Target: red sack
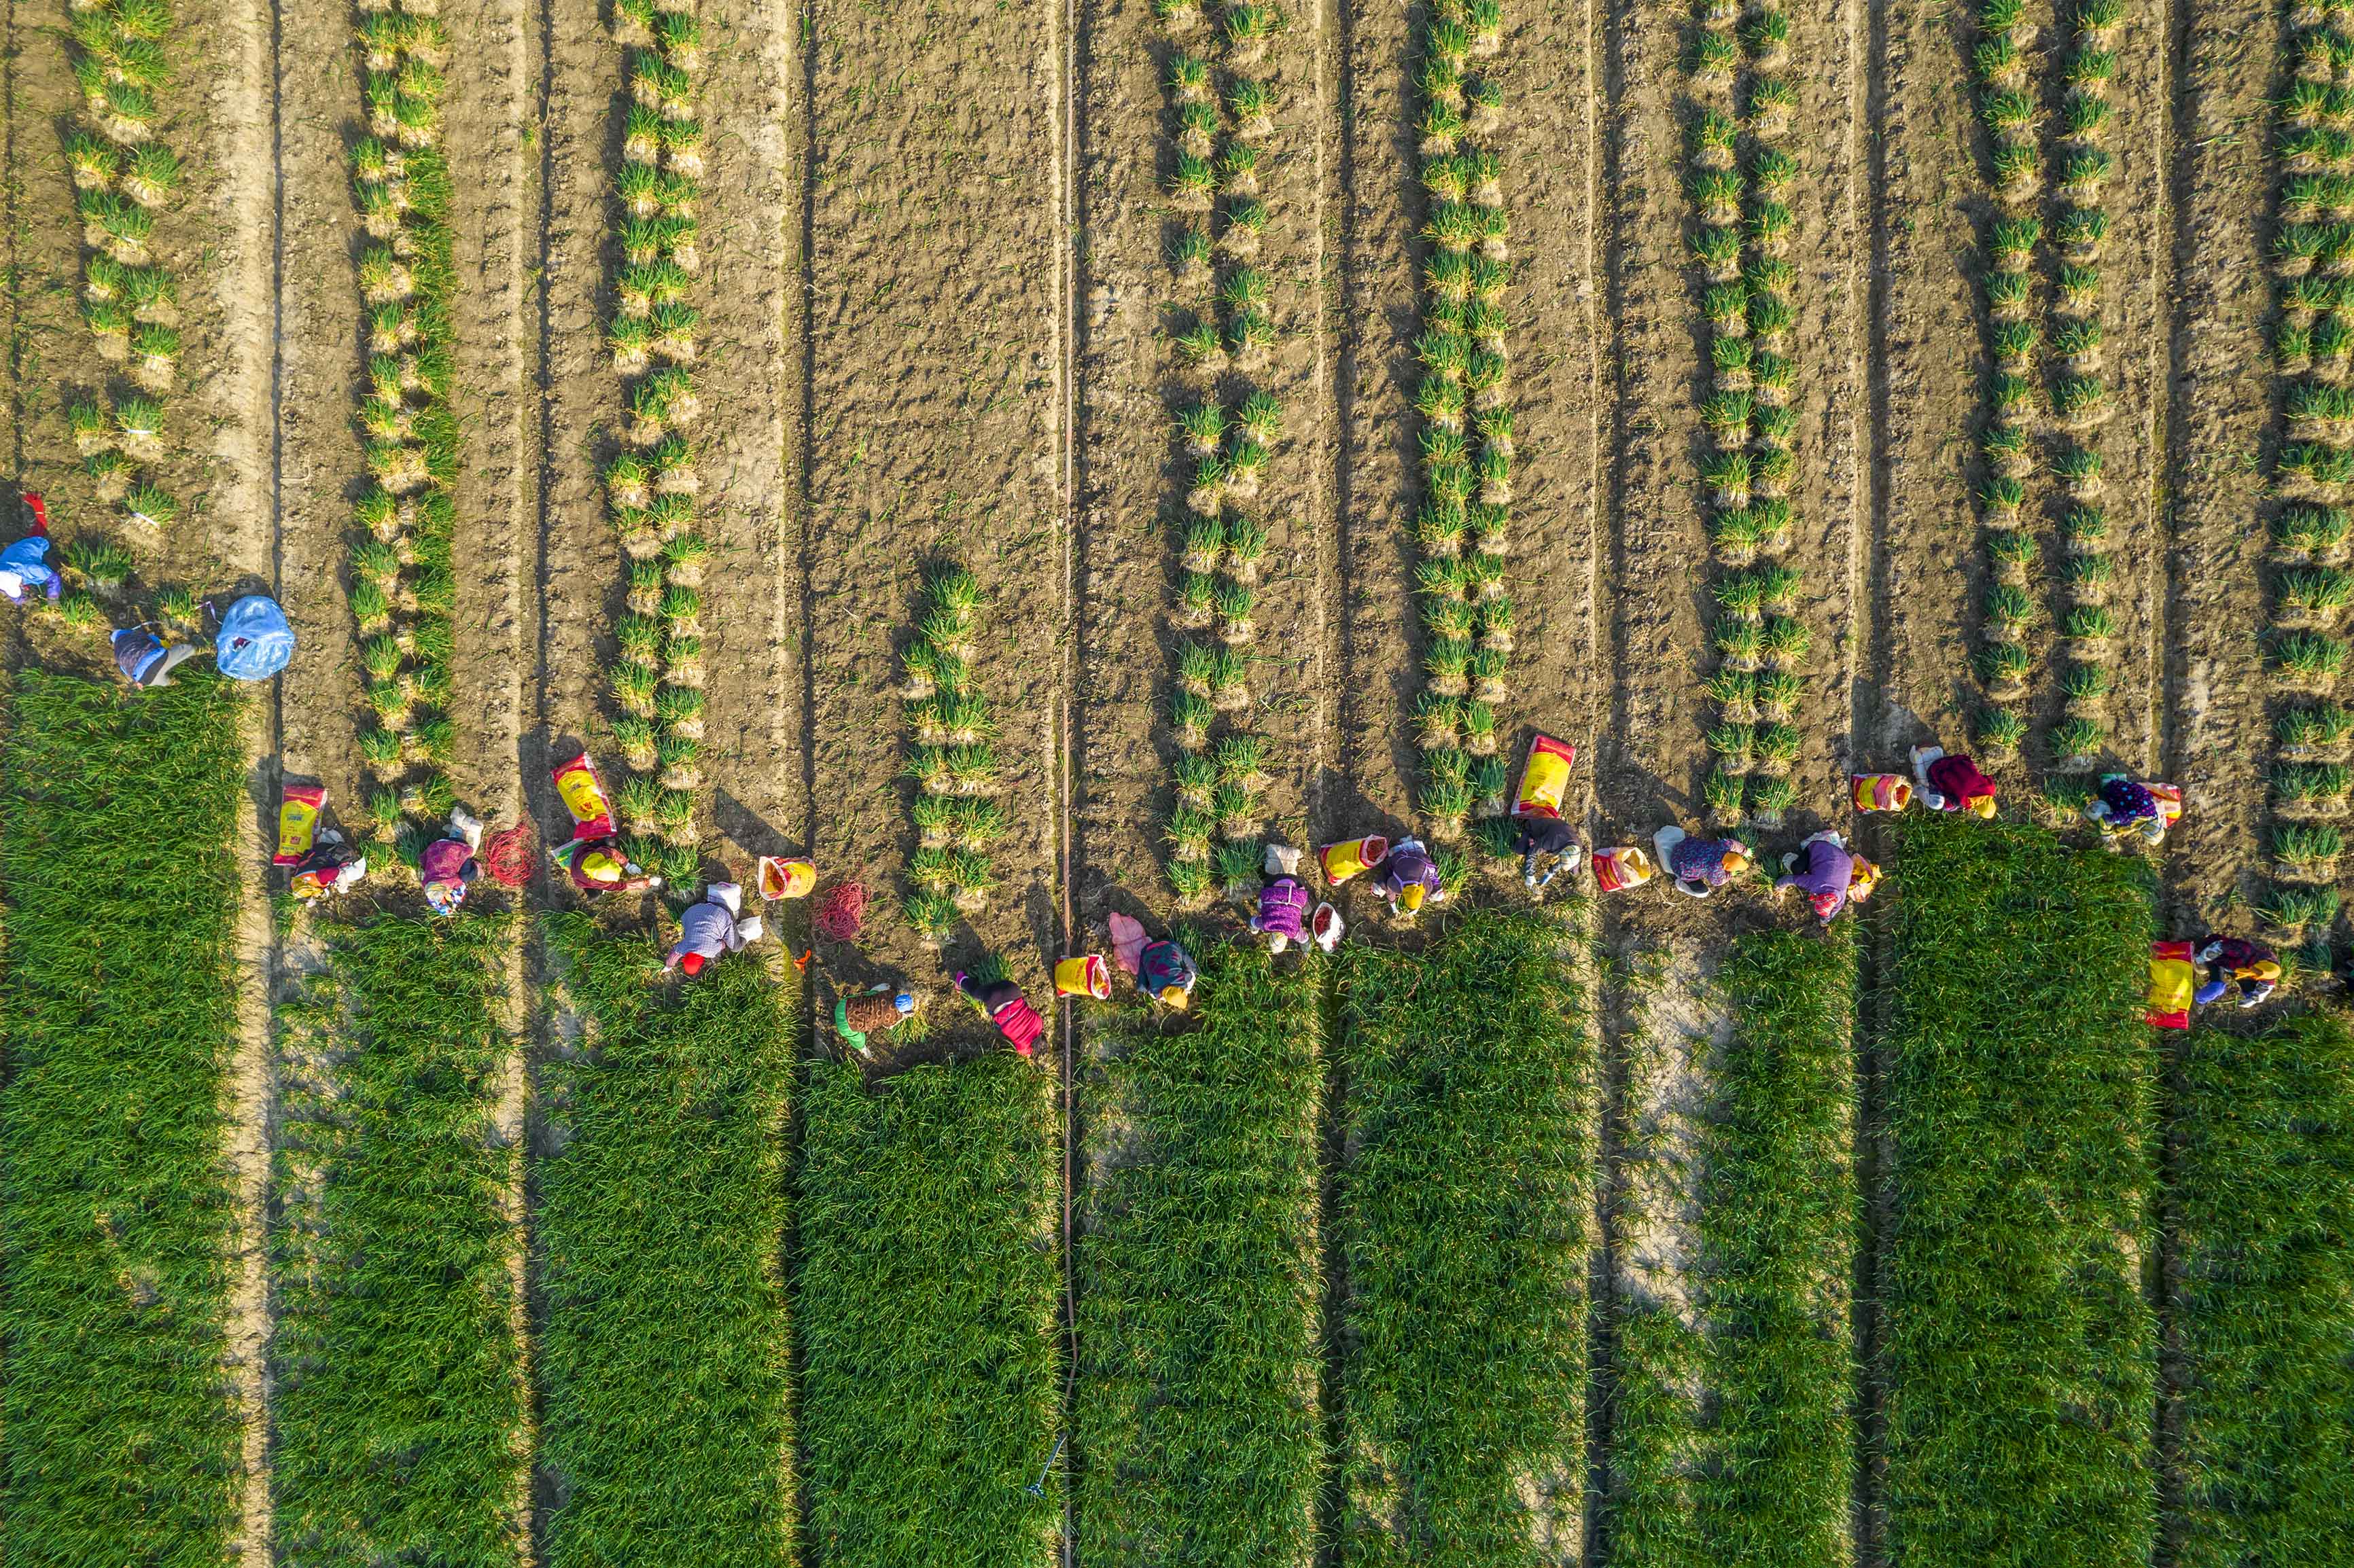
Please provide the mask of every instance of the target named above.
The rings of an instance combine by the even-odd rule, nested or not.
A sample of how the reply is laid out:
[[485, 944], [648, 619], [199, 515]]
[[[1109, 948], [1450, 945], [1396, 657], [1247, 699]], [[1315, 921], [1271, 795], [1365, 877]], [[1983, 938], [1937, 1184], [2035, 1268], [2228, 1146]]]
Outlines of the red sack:
[[589, 758], [585, 754], [556, 766], [551, 771], [552, 782], [576, 824], [575, 839], [598, 839], [613, 836], [616, 832], [606, 793]]
[[2182, 1030], [2190, 1027], [2190, 1013], [2197, 983], [2192, 943], [2188, 941], [2153, 942], [2150, 951], [2150, 982], [2146, 1019], [2150, 1027]]

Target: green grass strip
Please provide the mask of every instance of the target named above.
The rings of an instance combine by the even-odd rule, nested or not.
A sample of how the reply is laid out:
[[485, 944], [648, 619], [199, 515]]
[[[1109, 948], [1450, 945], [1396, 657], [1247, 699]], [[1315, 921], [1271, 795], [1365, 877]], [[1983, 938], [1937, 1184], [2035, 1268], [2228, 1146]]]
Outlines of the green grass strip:
[[1080, 1555], [1087, 1563], [1272, 1568], [1310, 1562], [1322, 1444], [1317, 1408], [1320, 1276], [1317, 1234], [1321, 964], [1275, 961], [1260, 944], [1188, 940], [1202, 966], [1198, 1023], [1167, 1032], [1135, 1010], [1116, 1014], [1100, 1033], [1106, 1055], [1086, 1107], [1091, 1163], [1079, 1253], [1078, 1428]]
[[2308, 1015], [2250, 1038], [2202, 1027], [2190, 1035], [2179, 1080], [2174, 1210], [2181, 1269], [2175, 1308], [2185, 1377], [2181, 1404], [2185, 1491], [2175, 1562], [2182, 1568], [2317, 1568], [2345, 1561], [2348, 1522], [2354, 1520], [2354, 1039], [2342, 1021]]
[[[1359, 944], [1342, 959], [1346, 1148], [1338, 1217], [1347, 1271], [1342, 1389], [1347, 1500], [1338, 1556], [1348, 1564], [1534, 1564], [1555, 1560], [1543, 1536], [1574, 1531], [1583, 1509], [1586, 1277], [1593, 1153], [1592, 1052], [1576, 1015], [1585, 1005], [1560, 955], [1574, 938], [1544, 911], [1467, 912], [1421, 953]], [[1532, 1516], [1529, 1496], [1543, 1496], [1545, 1519]]]
[[2041, 830], [1925, 816], [1903, 829], [1892, 893], [1893, 960], [1884, 1108], [1893, 1160], [1892, 1219], [1883, 1272], [1886, 1486], [1891, 1558], [1919, 1568], [2090, 1568], [2147, 1560], [2153, 1536], [2154, 1326], [2138, 1287], [2152, 1183], [2153, 1048], [2143, 1020], [2153, 918], [2148, 875], [2137, 858], [2074, 853]]
[[5, 1380], [0, 1404], [0, 1556], [12, 1564], [135, 1563], [171, 1568], [216, 1568], [239, 1522], [239, 1424], [223, 1360], [232, 1195], [224, 1161], [224, 1076], [237, 1031], [232, 943], [238, 890], [232, 846], [243, 795], [232, 689], [204, 674], [127, 701], [117, 686], [26, 671], [19, 675], [0, 762], [5, 777], [0, 883], [6, 894], [5, 982], [0, 982], [0, 1042], [8, 1071], [0, 1097], [0, 1330]]
[[[1824, 933], [1768, 930], [1733, 942], [1717, 983], [1732, 1033], [1708, 1060], [1712, 1097], [1689, 1153], [1698, 1162], [1696, 1248], [1690, 1277], [1696, 1324], [1665, 1302], [1622, 1298], [1614, 1329], [1606, 1561], [1617, 1568], [1690, 1568], [1727, 1562], [1823, 1568], [1848, 1562], [1854, 1372], [1849, 1306], [1857, 1201], [1851, 1150], [1855, 952], [1851, 924]], [[1643, 1158], [1682, 1159], [1684, 1151], [1661, 1149]]]
[[1852, 1150], [1855, 951], [1851, 921], [1825, 932], [1776, 930], [1746, 935], [1734, 943], [1723, 980], [1734, 1032], [1719, 1062], [1714, 1113], [1702, 1139], [1702, 1306], [1710, 1326], [1711, 1459], [1699, 1484], [1701, 1542], [1708, 1560], [1768, 1568], [1829, 1568], [1850, 1561], [1848, 1520], [1855, 1456], [1850, 1417], [1855, 1372], [1850, 1305], [1857, 1201]]
[[642, 1568], [762, 1568], [790, 1561], [792, 1526], [787, 1394], [790, 1345], [779, 1261], [786, 1217], [782, 1133], [792, 1066], [791, 996], [752, 958], [726, 959], [684, 988], [649, 985], [662, 950], [645, 938], [606, 937], [584, 916], [553, 917], [545, 929], [569, 1001], [588, 1017], [589, 1038], [549, 1065], [541, 1086], [557, 1150], [536, 1166], [545, 1323], [539, 1344], [542, 1459], [559, 1501], [546, 1524], [546, 1561], [556, 1568], [633, 1564]]
[[924, 1065], [868, 1086], [858, 1066], [825, 1061], [813, 1065], [804, 1121], [794, 1329], [804, 1357], [801, 1439], [811, 1552], [831, 1568], [1044, 1564], [1054, 1554], [1062, 1508], [1055, 1478], [1032, 1495], [1056, 1442], [1061, 1370], [1057, 1350], [1059, 1220], [1051, 1080], [1034, 1063], [1005, 1053], [955, 1063]]
[[471, 914], [431, 922], [386, 916], [326, 932], [332, 967], [281, 1002], [286, 1056], [277, 1181], [283, 1215], [272, 1246], [277, 1301], [273, 1459], [275, 1539], [282, 1561], [307, 1565], [431, 1563], [439, 1568], [512, 1568], [517, 1546], [514, 1510], [521, 1473], [519, 1355], [512, 1322], [516, 1234], [503, 1211], [518, 1151], [502, 1145], [494, 1120], [502, 1066], [512, 1044], [501, 1024], [498, 980], [512, 919]]

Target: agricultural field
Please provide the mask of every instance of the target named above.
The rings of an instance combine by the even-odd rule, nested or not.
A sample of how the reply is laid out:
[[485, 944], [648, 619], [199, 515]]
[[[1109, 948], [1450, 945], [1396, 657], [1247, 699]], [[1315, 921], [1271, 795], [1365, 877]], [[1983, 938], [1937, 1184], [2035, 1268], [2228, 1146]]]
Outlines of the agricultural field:
[[[2354, 19], [2323, 7], [2086, 0], [1781, 8], [1766, 0], [1442, 0], [1384, 9], [1257, 0], [16, 0], [0, 10], [0, 546], [46, 501], [58, 594], [0, 610], [0, 1552], [13, 1563], [599, 1564], [1965, 1565], [2320, 1568], [2354, 1509], [2354, 1166], [2345, 991], [2354, 461]], [[1587, 848], [1736, 832], [1760, 855], [1710, 896], [1522, 882], [1506, 810], [1534, 734], [1576, 749], [1560, 811]], [[1330, 892], [1347, 939], [1277, 954], [1245, 929], [1271, 847], [1423, 838], [1447, 895], [1408, 917], [1358, 878]], [[186, 639], [253, 592], [283, 604], [299, 642], [281, 678], [132, 692], [114, 679], [110, 627]], [[2268, 1005], [2147, 1028], [2148, 943], [2215, 930], [2265, 939], [2290, 972]], [[813, 859], [821, 893], [692, 980], [663, 970], [684, 905], [765, 855]], [[1054, 996], [1056, 959], [1112, 949], [1115, 914], [1182, 937], [1201, 974], [1188, 1009]], [[1858, 815], [1849, 782], [1929, 743], [1972, 750], [2000, 787], [1999, 819]], [[624, 858], [666, 885], [594, 895], [542, 853], [571, 831], [550, 769], [594, 756]], [[368, 872], [340, 897], [301, 903], [270, 857], [287, 785], [316, 785]], [[439, 917], [417, 872], [455, 809], [539, 840]], [[1887, 879], [1827, 927], [1770, 878], [1819, 830], [1840, 832]], [[2106, 772], [2179, 784], [2187, 815], [2161, 844], [2103, 853], [2080, 811]], [[1012, 980], [1045, 1021], [1020, 1054], [959, 993], [959, 976]], [[907, 991], [917, 1016], [854, 1051], [834, 1012]]]

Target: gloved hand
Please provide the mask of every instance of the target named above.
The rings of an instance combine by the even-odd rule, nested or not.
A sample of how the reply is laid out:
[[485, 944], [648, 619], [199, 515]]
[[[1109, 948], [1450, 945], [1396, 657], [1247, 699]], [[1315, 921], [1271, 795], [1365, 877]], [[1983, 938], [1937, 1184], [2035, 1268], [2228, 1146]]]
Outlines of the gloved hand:
[[737, 926], [737, 934], [748, 943], [758, 941], [765, 932], [762, 917], [756, 916], [740, 920]]
[[2220, 1000], [2229, 989], [2228, 982], [2223, 980], [2212, 980], [2198, 986], [2193, 994], [2194, 1002], [2202, 1005], [2211, 1004]]

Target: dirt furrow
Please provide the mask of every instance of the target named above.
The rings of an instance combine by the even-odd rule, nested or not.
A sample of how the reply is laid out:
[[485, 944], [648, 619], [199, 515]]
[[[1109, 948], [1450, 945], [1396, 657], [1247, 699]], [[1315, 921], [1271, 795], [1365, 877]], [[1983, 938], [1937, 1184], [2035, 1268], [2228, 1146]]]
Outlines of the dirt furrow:
[[280, 492], [277, 563], [281, 600], [298, 636], [297, 651], [281, 683], [282, 766], [288, 777], [319, 779], [327, 786], [329, 810], [349, 824], [364, 822], [365, 781], [356, 745], [360, 680], [344, 576], [352, 507], [366, 471], [355, 423], [355, 386], [361, 366], [361, 310], [355, 274], [357, 234], [345, 151], [345, 134], [360, 110], [355, 60], [342, 43], [351, 28], [351, 11], [337, 0], [279, 0], [278, 94], [280, 214], [276, 420]]
[[2161, 769], [2186, 789], [2186, 810], [2168, 863], [2171, 901], [2190, 924], [2240, 924], [2255, 895], [2265, 788], [2264, 764], [2271, 751], [2257, 634], [2267, 620], [2261, 567], [2265, 544], [2257, 509], [2264, 487], [2256, 464], [2272, 418], [2274, 377], [2264, 326], [2270, 305], [2265, 249], [2271, 202], [2270, 99], [2283, 49], [2278, 16], [2189, 6], [2176, 114], [2172, 248], [2177, 283], [2165, 327], [2173, 387], [2159, 492], [2167, 503], [2164, 589], [2169, 599]]
[[[264, 0], [215, 0], [206, 10], [205, 57], [216, 63], [206, 104], [202, 162], [215, 175], [213, 266], [185, 281], [184, 291], [211, 297], [222, 321], [219, 357], [203, 407], [213, 435], [212, 541], [224, 586], [276, 592], [277, 493], [272, 400], [277, 249], [273, 16]], [[238, 1552], [246, 1568], [267, 1568], [270, 1559], [268, 1396], [269, 1308], [267, 1214], [275, 1106], [270, 1002], [278, 963], [270, 906], [272, 810], [280, 769], [277, 691], [252, 689], [240, 709], [249, 800], [242, 853], [238, 938], [239, 1031], [231, 1075], [230, 1148], [238, 1210], [228, 1351], [243, 1418], [243, 1524]]]
[[2117, 763], [2146, 775], [2158, 761], [2158, 715], [2166, 656], [2161, 641], [2167, 576], [2166, 501], [2160, 451], [2170, 358], [2168, 317], [2174, 266], [2167, 126], [2170, 111], [2168, 10], [2159, 5], [2136, 11], [2118, 36], [2114, 89], [2116, 171], [2107, 189], [2111, 239], [2102, 263], [2105, 281], [2101, 312], [2108, 342], [2115, 344], [2114, 412], [2099, 439], [2111, 497], [2107, 504], [2118, 583], [2110, 602], [2122, 637], [2110, 741]]
[[958, 19], [931, 13], [911, 35], [905, 19], [826, 0], [808, 12], [809, 80], [812, 120], [807, 542], [812, 615], [805, 674], [813, 725], [813, 847], [829, 871], [869, 887], [866, 951], [875, 962], [934, 986], [946, 979], [898, 916], [914, 845], [900, 662], [927, 569], [952, 562], [974, 573], [982, 588], [971, 671], [996, 722], [997, 785], [1009, 832], [991, 851], [998, 886], [941, 956], [953, 968], [991, 949], [1007, 953], [1025, 988], [1041, 989], [1044, 954], [1059, 939], [1053, 820], [1061, 740], [1056, 719], [1063, 636], [1063, 430], [1056, 370], [1060, 309], [1055, 168], [1059, 6], [1038, 0]]

